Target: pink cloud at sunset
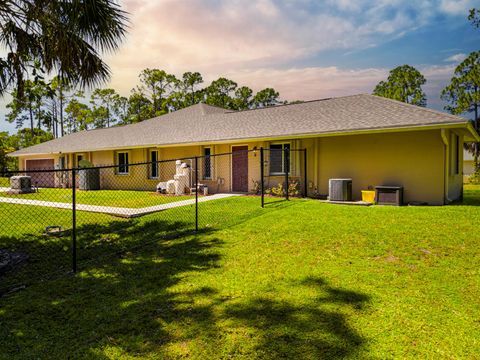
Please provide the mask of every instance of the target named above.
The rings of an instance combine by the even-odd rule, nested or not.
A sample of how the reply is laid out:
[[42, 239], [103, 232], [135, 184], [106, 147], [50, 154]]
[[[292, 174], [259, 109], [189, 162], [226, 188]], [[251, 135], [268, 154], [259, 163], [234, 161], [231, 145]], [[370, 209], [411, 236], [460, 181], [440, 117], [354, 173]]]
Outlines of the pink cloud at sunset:
[[[223, 75], [255, 89], [272, 86], [279, 90], [283, 99], [310, 99], [364, 92], [371, 92], [375, 84], [386, 77], [390, 69], [396, 64], [384, 59], [382, 48], [424, 27], [433, 26], [435, 16], [454, 16], [465, 11], [472, 5], [471, 1], [454, 2], [450, 1], [417, 1], [414, 8], [407, 2], [387, 0], [373, 2], [348, 0], [316, 2], [307, 0], [287, 1], [257, 0], [253, 1], [183, 0], [140, 1], [136, 0], [126, 0], [120, 3], [124, 9], [130, 13], [130, 32], [118, 53], [106, 57], [111, 67], [113, 75], [110, 85], [125, 94], [138, 83], [138, 73], [145, 68], [160, 68], [178, 75], [186, 71], [200, 71], [206, 83]], [[454, 54], [443, 55], [440, 60], [418, 59], [413, 49], [410, 63], [423, 70], [428, 81], [427, 92], [438, 95], [439, 88], [450, 79], [454, 63], [445, 65], [445, 58]], [[362, 51], [370, 49], [371, 64], [366, 66]], [[355, 59], [364, 59], [358, 66]]]

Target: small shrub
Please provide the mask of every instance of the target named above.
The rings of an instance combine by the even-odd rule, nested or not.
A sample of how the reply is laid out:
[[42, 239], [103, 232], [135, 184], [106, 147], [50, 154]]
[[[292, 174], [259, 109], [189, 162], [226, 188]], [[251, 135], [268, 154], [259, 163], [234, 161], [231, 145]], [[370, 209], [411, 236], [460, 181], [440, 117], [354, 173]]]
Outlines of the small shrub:
[[480, 184], [480, 168], [473, 173], [473, 174], [468, 177], [468, 182], [472, 184]]
[[84, 159], [82, 160], [78, 163], [78, 167], [81, 168], [89, 168], [94, 167], [93, 163], [92, 163], [89, 161]]
[[278, 185], [271, 188], [271, 191], [272, 195], [277, 196], [283, 196], [284, 192], [283, 185], [283, 183], [279, 183]]
[[[265, 194], [268, 195], [277, 196], [281, 196], [279, 197], [285, 196], [284, 183], [280, 183], [276, 186], [275, 186], [265, 189]], [[289, 181], [288, 190], [289, 196], [295, 197], [300, 195], [300, 189], [299, 182], [295, 180], [291, 180]]]
[[299, 196], [300, 194], [299, 185], [298, 181], [294, 180], [290, 182], [289, 181], [289, 185], [288, 190], [289, 196]]

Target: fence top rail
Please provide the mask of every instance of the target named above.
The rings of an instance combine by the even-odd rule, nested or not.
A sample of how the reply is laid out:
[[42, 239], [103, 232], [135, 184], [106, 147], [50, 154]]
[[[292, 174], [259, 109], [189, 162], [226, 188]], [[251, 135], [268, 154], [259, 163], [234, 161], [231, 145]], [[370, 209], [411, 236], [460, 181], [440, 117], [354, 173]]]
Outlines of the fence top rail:
[[305, 148], [299, 149], [294, 148], [290, 149], [275, 149], [267, 148], [263, 148], [264, 151], [284, 151], [295, 152], [293, 151], [304, 152], [306, 150]]
[[[117, 168], [121, 165], [115, 164], [111, 164], [107, 165], [100, 165], [89, 167], [73, 167], [69, 168], [39, 169], [21, 170], [9, 171], [5, 171], [1, 172], [3, 176], [13, 176], [18, 174], [29, 173], [43, 173], [76, 171], [81, 170], [104, 169], [112, 169]], [[130, 163], [125, 166], [135, 166], [156, 164], [169, 163], [180, 160], [180, 161], [185, 160], [193, 161], [196, 158], [200, 159], [208, 157], [209, 158], [231, 155], [235, 152], [226, 152], [222, 153], [207, 155], [192, 156], [179, 158], [159, 160], [157, 161]], [[257, 149], [240, 150], [237, 152], [252, 152], [254, 153], [262, 149], [265, 151], [280, 151], [280, 149], [260, 148], [255, 148]], [[295, 151], [299, 151], [303, 152], [306, 149], [288, 149], [289, 152]]]

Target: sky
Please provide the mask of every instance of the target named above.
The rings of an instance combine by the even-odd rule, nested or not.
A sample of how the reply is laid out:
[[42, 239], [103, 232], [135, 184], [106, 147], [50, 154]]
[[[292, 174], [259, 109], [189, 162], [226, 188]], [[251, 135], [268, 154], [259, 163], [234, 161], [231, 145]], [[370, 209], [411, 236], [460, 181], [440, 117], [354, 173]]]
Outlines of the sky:
[[[480, 7], [480, 0], [282, 0], [120, 0], [120, 6], [130, 14], [129, 32], [118, 52], [104, 56], [112, 71], [112, 78], [104, 87], [112, 87], [125, 96], [138, 84], [138, 75], [143, 68], [160, 68], [178, 76], [187, 71], [199, 71], [207, 84], [219, 77], [226, 77], [257, 91], [266, 87], [273, 87], [279, 92], [282, 100], [308, 100], [362, 93], [371, 93], [376, 84], [388, 76], [388, 71], [400, 65], [409, 64], [420, 70], [426, 78], [427, 107], [442, 110], [443, 104], [439, 97], [442, 88], [448, 84], [455, 67], [472, 51], [480, 50], [480, 29], [476, 29], [466, 20], [469, 8]], [[0, 121], [0, 130], [14, 130], [13, 126]], [[5, 117], [5, 99], [0, 110], [0, 116]]]

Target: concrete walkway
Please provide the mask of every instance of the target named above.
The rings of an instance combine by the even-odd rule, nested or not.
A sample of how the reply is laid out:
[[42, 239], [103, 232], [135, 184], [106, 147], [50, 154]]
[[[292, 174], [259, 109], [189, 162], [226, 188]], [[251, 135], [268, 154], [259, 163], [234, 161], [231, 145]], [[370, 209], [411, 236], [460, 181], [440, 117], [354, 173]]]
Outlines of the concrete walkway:
[[[147, 207], [141, 208], [128, 208], [104, 206], [80, 204], [76, 204], [76, 209], [80, 211], [109, 214], [110, 215], [128, 218], [141, 216], [173, 208], [195, 204], [195, 198], [192, 199], [184, 200]], [[72, 210], [72, 204], [59, 202], [32, 200], [17, 198], [0, 197], [0, 203], [4, 203], [24, 205], [37, 206]], [[241, 196], [241, 194], [234, 194], [220, 193], [218, 194], [197, 198], [199, 203], [236, 196]]]

